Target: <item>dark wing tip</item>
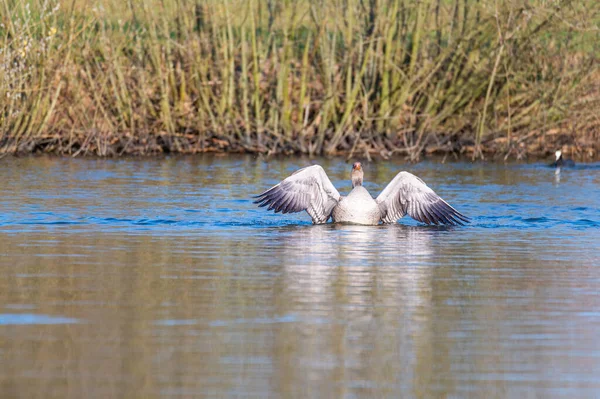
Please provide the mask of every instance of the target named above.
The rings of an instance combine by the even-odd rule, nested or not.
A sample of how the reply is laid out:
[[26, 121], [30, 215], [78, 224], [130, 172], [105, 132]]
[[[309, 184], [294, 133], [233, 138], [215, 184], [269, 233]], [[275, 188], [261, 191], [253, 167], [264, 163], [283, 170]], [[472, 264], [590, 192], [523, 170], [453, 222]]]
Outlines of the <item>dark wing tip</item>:
[[266, 191], [258, 195], [253, 196], [250, 198], [256, 199], [252, 202], [255, 203], [259, 203], [269, 199], [268, 192]]
[[454, 209], [454, 208], [450, 207], [451, 211], [446, 214], [447, 217], [452, 220], [455, 225], [458, 225], [463, 226], [467, 223], [470, 223], [470, 220], [459, 212]]
[[252, 202], [259, 205], [258, 207], [268, 207], [267, 210], [277, 213], [292, 213], [299, 212], [306, 209], [306, 205], [303, 203], [302, 199], [298, 197], [299, 193], [286, 190], [286, 185], [277, 185], [254, 197], [256, 199]]
[[422, 212], [425, 216], [417, 214], [416, 219], [427, 224], [444, 225], [448, 225], [453, 226], [458, 225], [462, 226], [466, 223], [470, 223], [470, 219], [459, 212], [439, 197], [434, 200], [436, 201], [430, 203], [425, 206], [422, 206]]
[[470, 223], [472, 222], [471, 218], [468, 217], [459, 212], [458, 211], [456, 216], [461, 219], [464, 223]]

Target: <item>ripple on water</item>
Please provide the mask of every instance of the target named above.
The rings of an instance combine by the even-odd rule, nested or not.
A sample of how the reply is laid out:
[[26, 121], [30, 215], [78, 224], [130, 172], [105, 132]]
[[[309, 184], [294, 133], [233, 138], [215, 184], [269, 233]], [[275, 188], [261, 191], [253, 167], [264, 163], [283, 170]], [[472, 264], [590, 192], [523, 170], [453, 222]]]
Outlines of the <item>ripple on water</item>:
[[18, 314], [6, 313], [4, 314], [0, 314], [0, 325], [34, 325], [77, 324], [81, 322], [79, 319], [58, 316], [54, 316], [39, 314]]

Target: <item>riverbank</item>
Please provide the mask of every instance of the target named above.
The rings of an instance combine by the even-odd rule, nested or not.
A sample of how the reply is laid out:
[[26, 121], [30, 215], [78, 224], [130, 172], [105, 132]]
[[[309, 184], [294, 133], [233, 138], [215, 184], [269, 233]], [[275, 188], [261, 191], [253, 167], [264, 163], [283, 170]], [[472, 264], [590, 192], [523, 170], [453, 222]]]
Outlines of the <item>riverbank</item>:
[[6, 2], [0, 26], [0, 154], [48, 153], [73, 156], [147, 155], [168, 153], [235, 152], [382, 157], [402, 156], [414, 162], [429, 154], [467, 156], [473, 159], [543, 157], [560, 148], [576, 159], [593, 160], [600, 158], [600, 71], [597, 48], [600, 18], [586, 2], [503, 2], [496, 6], [475, 1], [421, 1], [411, 5], [395, 0], [365, 2], [356, 0], [322, 2], [303, 0], [287, 4], [268, 1], [205, 1], [172, 3], [152, 0], [128, 3], [110, 0], [97, 7], [78, 0], [65, 7], [58, 2]]

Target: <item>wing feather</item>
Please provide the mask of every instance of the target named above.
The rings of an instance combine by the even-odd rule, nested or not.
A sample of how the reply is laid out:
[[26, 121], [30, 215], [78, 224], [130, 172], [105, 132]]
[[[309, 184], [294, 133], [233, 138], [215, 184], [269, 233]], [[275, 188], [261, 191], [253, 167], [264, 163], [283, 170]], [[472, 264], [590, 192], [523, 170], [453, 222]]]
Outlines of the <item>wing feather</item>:
[[286, 214], [290, 212], [290, 210], [294, 209], [295, 207], [295, 199], [293, 195], [288, 195], [285, 203], [282, 207], [282, 213]]
[[[288, 193], [284, 193], [282, 196], [282, 198], [277, 207], [275, 210], [275, 213], [277, 213], [284, 210], [291, 201], [293, 198], [293, 196]], [[281, 213], [286, 213], [284, 212], [283, 212]]]
[[254, 198], [258, 198], [254, 201], [260, 207], [268, 206], [268, 210], [274, 210], [275, 212], [292, 213], [306, 211], [311, 217], [314, 224], [325, 223], [329, 218], [333, 209], [340, 200], [340, 195], [333, 185], [321, 166], [317, 165], [313, 165], [299, 170], [279, 183]]
[[444, 216], [444, 214], [439, 205], [435, 204], [430, 208], [438, 224], [448, 224], [452, 223]]
[[424, 205], [420, 204], [419, 203], [420, 212], [421, 210], [421, 215], [424, 219], [426, 224], [437, 224], [431, 216], [428, 210]]
[[411, 173], [405, 172], [399, 172], [380, 194], [376, 200], [382, 212], [382, 221], [385, 223], [393, 223], [408, 213], [413, 218], [423, 223], [430, 224], [462, 225], [466, 223], [470, 222], [469, 218], [460, 213], [440, 197], [419, 178]]

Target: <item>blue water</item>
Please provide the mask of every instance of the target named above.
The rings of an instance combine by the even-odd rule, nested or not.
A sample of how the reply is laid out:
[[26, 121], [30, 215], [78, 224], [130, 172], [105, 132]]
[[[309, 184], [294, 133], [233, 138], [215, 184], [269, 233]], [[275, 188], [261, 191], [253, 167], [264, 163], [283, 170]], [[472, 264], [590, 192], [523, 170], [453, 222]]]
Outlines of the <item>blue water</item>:
[[376, 196], [401, 169], [414, 173], [473, 222], [466, 227], [428, 227], [407, 217], [390, 226], [311, 225], [308, 214], [275, 214], [253, 204], [251, 198], [302, 167], [315, 162], [322, 165], [341, 194], [348, 193], [351, 163], [340, 159], [263, 159], [247, 155], [118, 159], [2, 158], [0, 172], [0, 389], [3, 397], [96, 397], [300, 396], [349, 397], [600, 397], [600, 203], [600, 164], [584, 164], [557, 172], [543, 163], [484, 163], [427, 161], [414, 165], [397, 160], [364, 163], [366, 188]]
[[19, 314], [0, 314], [0, 325], [25, 325], [29, 324], [31, 325], [58, 324], [71, 324], [79, 322], [75, 319], [62, 317], [55, 317], [51, 316], [34, 314], [21, 313]]
[[[4, 210], [0, 217], [0, 229], [16, 232], [37, 230], [40, 226], [60, 228], [66, 225], [74, 227], [70, 231], [93, 230], [146, 231], [151, 230], [175, 232], [200, 228], [220, 228], [231, 226], [255, 227], [311, 224], [307, 214], [277, 215], [268, 213], [252, 204], [252, 196], [275, 184], [298, 168], [319, 162], [328, 165], [327, 171], [342, 195], [349, 191], [348, 164], [339, 159], [331, 160], [255, 161], [250, 158], [218, 160], [214, 164], [189, 158], [157, 160], [94, 160], [30, 159], [6, 160], [2, 176], [7, 191], [22, 187], [26, 192], [17, 191], [11, 196], [4, 195], [0, 203]], [[576, 229], [596, 228], [600, 226], [598, 186], [600, 173], [600, 164], [581, 164], [573, 168], [563, 169], [559, 175], [543, 164], [487, 164], [459, 163], [445, 164], [428, 162], [412, 165], [387, 162], [373, 166], [383, 178], [373, 182], [367, 170], [365, 185], [375, 197], [398, 171], [406, 169], [422, 177], [434, 189], [472, 219], [471, 228], [550, 228], [559, 226]], [[15, 173], [21, 163], [31, 164], [37, 162], [50, 165], [50, 170], [45, 168]], [[407, 217], [399, 223], [407, 225], [420, 224]], [[272, 163], [279, 163], [274, 172]]]

